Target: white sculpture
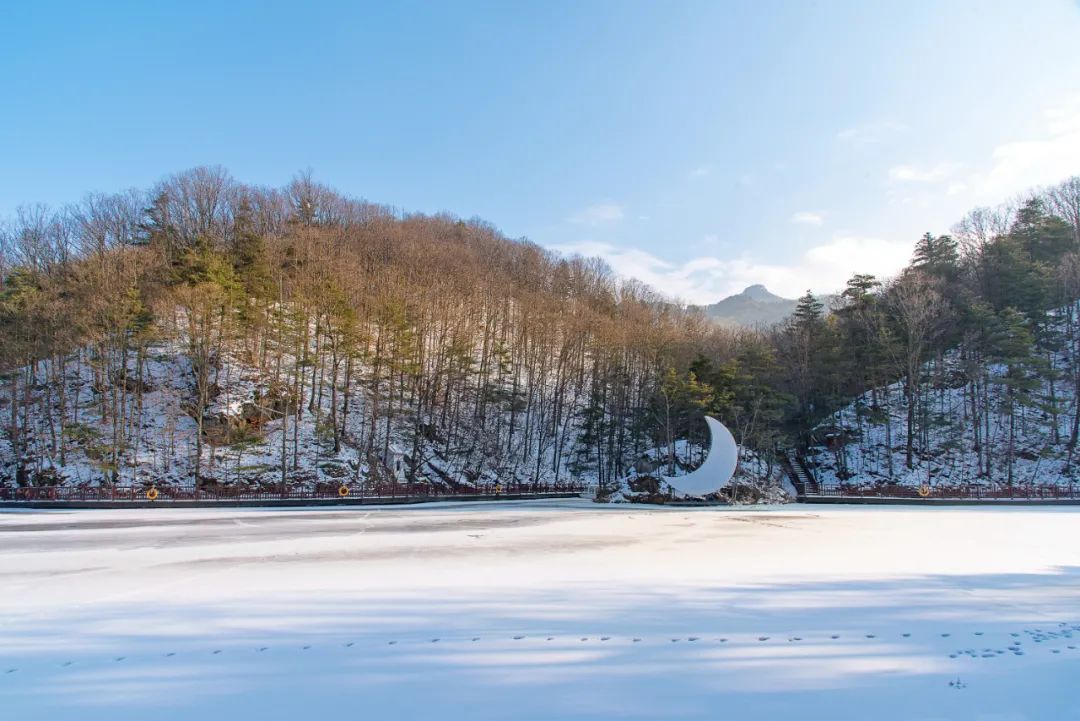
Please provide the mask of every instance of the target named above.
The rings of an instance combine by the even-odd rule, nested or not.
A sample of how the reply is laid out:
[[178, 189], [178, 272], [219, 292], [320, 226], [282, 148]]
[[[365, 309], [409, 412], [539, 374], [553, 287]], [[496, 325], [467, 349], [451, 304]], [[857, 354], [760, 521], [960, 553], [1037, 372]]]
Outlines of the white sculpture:
[[715, 492], [727, 484], [734, 475], [738, 459], [738, 447], [732, 434], [722, 423], [711, 417], [705, 417], [710, 433], [710, 449], [704, 462], [696, 469], [690, 473], [682, 476], [661, 476], [661, 479], [677, 492], [685, 496], [701, 496]]

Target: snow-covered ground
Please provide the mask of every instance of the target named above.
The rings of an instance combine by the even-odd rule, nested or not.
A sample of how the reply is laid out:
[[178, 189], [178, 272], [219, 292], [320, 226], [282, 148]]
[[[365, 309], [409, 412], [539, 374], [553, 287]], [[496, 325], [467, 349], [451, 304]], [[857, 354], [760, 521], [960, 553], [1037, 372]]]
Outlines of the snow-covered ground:
[[[991, 362], [978, 369], [986, 386], [976, 418], [970, 381], [973, 370], [956, 349], [946, 352], [941, 363], [932, 360], [923, 366], [921, 401], [917, 405], [911, 469], [907, 467], [907, 401], [904, 379], [864, 393], [830, 416], [814, 430], [820, 444], [807, 449], [817, 479], [824, 487], [874, 490], [878, 484], [923, 485], [953, 487], [978, 486], [991, 488], [1049, 486], [1074, 487], [1079, 480], [1074, 450], [1069, 447], [1072, 424], [1079, 410], [1074, 380], [1080, 356], [1068, 347], [1047, 355], [1041, 375], [1026, 367], [1022, 373], [1032, 386], [1011, 402], [1004, 380], [1010, 371], [1006, 365]], [[1050, 329], [1065, 338], [1069, 333], [1063, 308], [1051, 314]], [[1009, 471], [1010, 406], [1015, 411], [1015, 433], [1011, 479]], [[844, 441], [827, 448], [826, 437], [841, 435]]]
[[680, 509], [567, 503], [448, 504], [406, 509], [11, 512], [0, 515], [0, 717], [13, 720], [174, 719], [662, 719], [1080, 719], [1080, 513], [1070, 509], [934, 509], [870, 508]]

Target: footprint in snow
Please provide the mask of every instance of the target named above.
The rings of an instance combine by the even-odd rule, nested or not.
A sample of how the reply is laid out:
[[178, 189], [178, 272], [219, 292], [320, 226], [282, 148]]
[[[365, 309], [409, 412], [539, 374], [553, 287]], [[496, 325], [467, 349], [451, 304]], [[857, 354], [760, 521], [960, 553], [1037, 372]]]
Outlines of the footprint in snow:
[[306, 645], [302, 647], [302, 650], [308, 650], [312, 647], [310, 645]]
[[946, 638], [950, 636], [952, 634], [948, 633], [942, 633], [941, 636], [942, 638]]
[[874, 639], [876, 636], [873, 634], [866, 634], [866, 638], [870, 639]]
[[513, 637], [514, 640], [521, 640], [525, 638], [526, 637], [522, 635], [518, 635]]
[[354, 644], [354, 642], [348, 642], [343, 645], [348, 648], [353, 646]]
[[768, 640], [770, 638], [767, 636], [760, 636], [762, 637], [758, 637], [758, 641], [763, 642]]
[[[601, 641], [606, 641], [610, 640], [610, 637], [606, 636], [600, 638]], [[690, 639], [693, 640], [697, 640], [695, 639]]]
[[905, 638], [907, 638], [911, 637], [911, 633], [904, 633], [901, 635]]
[[470, 640], [473, 642], [476, 642], [480, 640], [480, 637], [474, 637]]
[[635, 638], [631, 640], [634, 643], [638, 643], [642, 640], [639, 638]]
[[836, 640], [840, 638], [840, 636], [838, 635], [833, 635], [830, 637], [832, 640]]
[[[267, 648], [269, 647], [260, 647], [260, 648], [256, 650], [259, 652], [264, 652], [269, 649]], [[173, 654], [168, 654], [171, 655]]]
[[124, 660], [125, 660], [126, 657], [120, 656], [122, 657], [117, 657], [113, 660], [116, 662], [120, 662]]
[[212, 655], [217, 655], [221, 653], [221, 650], [214, 650], [212, 653]]
[[[699, 641], [698, 637], [690, 637], [689, 636], [688, 641], [692, 642], [696, 642], [698, 639]], [[607, 639], [603, 639], [601, 640], [605, 640]]]
[[389, 640], [388, 645], [394, 645], [398, 642], [396, 641], [390, 641]]
[[63, 667], [67, 667], [72, 665], [74, 663], [71, 661], [67, 661], [62, 664]]

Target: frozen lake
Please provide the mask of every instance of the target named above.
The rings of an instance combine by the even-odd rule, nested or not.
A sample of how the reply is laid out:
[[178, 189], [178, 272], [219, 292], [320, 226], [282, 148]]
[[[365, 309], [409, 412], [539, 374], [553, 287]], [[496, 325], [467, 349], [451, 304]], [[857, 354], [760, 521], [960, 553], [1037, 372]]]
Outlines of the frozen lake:
[[1080, 510], [1048, 508], [934, 509], [790, 506], [772, 509], [648, 509], [567, 501], [326, 510], [153, 510], [0, 513], [0, 716], [6, 719], [432, 719], [793, 719], [1080, 719]]

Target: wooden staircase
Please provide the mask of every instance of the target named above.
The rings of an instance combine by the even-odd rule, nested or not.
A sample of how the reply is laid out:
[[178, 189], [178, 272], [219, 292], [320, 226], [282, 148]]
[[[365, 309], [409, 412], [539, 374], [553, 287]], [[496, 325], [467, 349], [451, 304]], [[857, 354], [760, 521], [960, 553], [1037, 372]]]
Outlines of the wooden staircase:
[[796, 490], [798, 499], [802, 500], [809, 495], [820, 495], [820, 486], [814, 475], [801, 455], [788, 452], [784, 454], [782, 462], [792, 484]]

